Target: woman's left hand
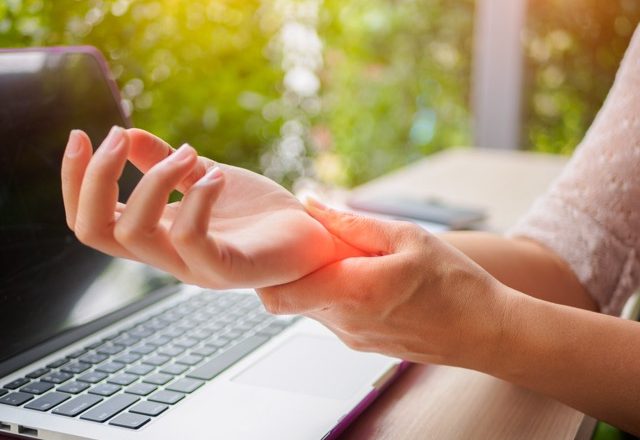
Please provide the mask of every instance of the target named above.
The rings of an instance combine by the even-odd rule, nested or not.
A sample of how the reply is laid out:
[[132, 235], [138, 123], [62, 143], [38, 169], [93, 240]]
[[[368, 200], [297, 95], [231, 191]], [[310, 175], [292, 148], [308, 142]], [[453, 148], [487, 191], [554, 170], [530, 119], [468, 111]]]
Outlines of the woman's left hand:
[[321, 322], [336, 334], [349, 346], [357, 350], [378, 352], [407, 360], [424, 363], [431, 362], [483, 369], [483, 364], [498, 355], [502, 328], [513, 293], [462, 253], [415, 225], [406, 222], [382, 221], [329, 209], [311, 199], [307, 205], [307, 211], [334, 235], [371, 256], [348, 258], [331, 264], [299, 280], [284, 285], [259, 289], [260, 298], [270, 312], [278, 314], [303, 314]]

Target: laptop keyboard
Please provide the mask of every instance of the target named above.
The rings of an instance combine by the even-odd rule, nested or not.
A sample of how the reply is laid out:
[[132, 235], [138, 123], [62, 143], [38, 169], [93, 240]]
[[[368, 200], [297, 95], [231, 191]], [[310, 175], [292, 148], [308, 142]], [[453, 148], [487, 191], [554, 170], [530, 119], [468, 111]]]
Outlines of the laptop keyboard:
[[0, 403], [70, 417], [132, 429], [137, 429], [165, 413], [167, 409], [179, 402], [289, 326], [295, 320], [290, 317], [277, 317], [266, 313], [256, 295], [249, 293], [217, 293], [203, 292], [164, 310], [121, 331], [108, 336], [9, 383], [0, 388]]

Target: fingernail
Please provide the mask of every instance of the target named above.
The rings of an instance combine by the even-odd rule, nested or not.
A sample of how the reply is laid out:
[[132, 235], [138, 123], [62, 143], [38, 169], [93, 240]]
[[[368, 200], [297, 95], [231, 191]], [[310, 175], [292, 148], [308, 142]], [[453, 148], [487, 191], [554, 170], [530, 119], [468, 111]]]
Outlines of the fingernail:
[[114, 151], [118, 149], [118, 147], [122, 145], [124, 137], [124, 129], [118, 126], [114, 126], [110, 131], [107, 137], [100, 148], [105, 151]]
[[221, 168], [217, 166], [215, 166], [210, 169], [207, 172], [200, 180], [199, 183], [205, 185], [203, 184], [207, 184], [212, 183], [217, 181], [223, 177], [223, 173]]
[[70, 133], [65, 153], [66, 157], [74, 157], [78, 155], [81, 151], [80, 140], [80, 130], [72, 130]]
[[168, 160], [174, 163], [183, 161], [191, 157], [193, 149], [189, 145], [185, 143], [179, 148], [169, 156]]

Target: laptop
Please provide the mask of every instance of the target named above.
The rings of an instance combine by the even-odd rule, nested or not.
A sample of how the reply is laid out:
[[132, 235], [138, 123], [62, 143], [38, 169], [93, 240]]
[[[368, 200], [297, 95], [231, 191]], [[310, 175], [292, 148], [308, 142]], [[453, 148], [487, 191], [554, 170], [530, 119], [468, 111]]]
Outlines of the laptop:
[[[0, 50], [0, 434], [29, 438], [152, 439], [308, 439], [335, 438], [401, 371], [406, 364], [382, 355], [352, 351], [316, 321], [294, 316], [272, 316], [265, 311], [253, 290], [213, 291], [179, 283], [168, 275], [145, 265], [108, 256], [80, 244], [65, 224], [60, 185], [60, 162], [70, 129], [83, 128], [98, 146], [112, 125], [130, 126], [116, 87], [100, 53], [91, 47]], [[129, 166], [122, 175], [120, 199], [124, 202], [141, 175]]]

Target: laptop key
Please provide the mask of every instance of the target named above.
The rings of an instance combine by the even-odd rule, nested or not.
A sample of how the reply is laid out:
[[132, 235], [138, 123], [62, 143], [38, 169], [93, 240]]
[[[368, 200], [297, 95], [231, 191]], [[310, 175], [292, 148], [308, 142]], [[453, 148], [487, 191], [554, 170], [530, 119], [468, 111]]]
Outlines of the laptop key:
[[47, 391], [53, 388], [53, 384], [45, 382], [31, 382], [20, 389], [21, 392], [25, 392], [38, 395], [42, 394]]
[[89, 394], [85, 394], [74, 398], [68, 402], [65, 403], [53, 410], [54, 414], [62, 415], [70, 417], [74, 417], [92, 407], [97, 404], [103, 400], [102, 398], [94, 395]]
[[160, 372], [163, 373], [174, 375], [179, 375], [185, 372], [188, 368], [188, 367], [184, 365], [175, 364], [172, 364], [165, 366], [160, 369]]
[[104, 422], [133, 404], [137, 402], [140, 398], [136, 396], [125, 394], [120, 394], [96, 406], [82, 415], [80, 418], [86, 420], [98, 422]]
[[219, 354], [204, 364], [187, 374], [187, 377], [204, 380], [210, 380], [244, 357], [269, 340], [269, 338], [261, 336], [251, 336], [238, 344]]
[[97, 383], [105, 379], [108, 375], [108, 374], [101, 372], [97, 371], [93, 371], [83, 374], [84, 375], [78, 377], [77, 379], [78, 381], [87, 382], [93, 384]]
[[62, 358], [45, 365], [49, 368], [59, 368], [60, 366], [64, 365], [69, 362], [69, 359], [65, 358]]
[[201, 387], [204, 383], [203, 381], [192, 379], [186, 378], [182, 378], [184, 379], [179, 379], [174, 382], [170, 384], [166, 387], [167, 390], [180, 392], [185, 393], [190, 393]]
[[23, 378], [18, 378], [13, 381], [8, 383], [4, 385], [4, 388], [11, 390], [17, 389], [18, 388], [28, 383], [29, 383], [29, 379]]
[[155, 366], [159, 366], [163, 365], [169, 361], [171, 357], [164, 355], [156, 355], [148, 357], [142, 361], [145, 364], [147, 364]]
[[113, 359], [115, 360], [113, 361], [125, 364], [130, 364], [136, 362], [142, 357], [138, 354], [133, 353], [129, 353], [118, 357], [118, 358]]
[[30, 373], [26, 375], [27, 378], [34, 379], [38, 378], [42, 376], [50, 371], [50, 369], [46, 368], [40, 368], [36, 370], [35, 370]]
[[236, 339], [240, 338], [243, 334], [243, 332], [239, 330], [233, 329], [226, 332], [226, 333], [221, 336], [221, 338], [226, 339]]
[[52, 392], [40, 397], [26, 405], [25, 404], [25, 408], [40, 411], [47, 411], [52, 408], [71, 398], [72, 397], [68, 394], [57, 392]]
[[148, 354], [152, 352], [156, 349], [156, 347], [148, 344], [143, 344], [135, 347], [131, 349], [131, 352], [139, 354], [144, 355]]
[[99, 384], [92, 388], [87, 392], [98, 395], [108, 397], [114, 394], [119, 391], [121, 387], [117, 385], [107, 383]]
[[149, 373], [155, 369], [153, 366], [140, 364], [132, 367], [126, 370], [126, 373], [141, 376], [145, 375]]
[[126, 393], [134, 394], [144, 396], [148, 395], [157, 389], [158, 387], [150, 384], [142, 383], [137, 383], [132, 385], [125, 389]]
[[122, 334], [117, 338], [113, 340], [113, 343], [117, 345], [128, 346], [126, 347], [134, 345], [139, 342], [140, 339], [131, 336], [126, 334]]
[[173, 338], [179, 337], [185, 333], [185, 330], [174, 327], [171, 327], [163, 332], [164, 335], [168, 337]]
[[122, 345], [108, 344], [104, 344], [96, 348], [96, 352], [106, 355], [114, 355], [123, 351], [126, 348]]
[[4, 389], [0, 389], [0, 396], [2, 396], [8, 393], [8, 390]]
[[147, 401], [143, 401], [138, 403], [134, 406], [129, 409], [130, 412], [150, 416], [157, 416], [167, 410], [168, 406], [163, 404]]
[[46, 375], [41, 378], [42, 381], [49, 382], [57, 385], [65, 382], [73, 377], [73, 375], [69, 373], [61, 372], [54, 371]]
[[142, 382], [149, 383], [156, 385], [163, 385], [173, 379], [173, 377], [169, 375], [161, 373], [156, 373], [151, 375], [144, 378]]
[[82, 349], [79, 349], [67, 355], [68, 358], [74, 358], [74, 359], [79, 357], [86, 353], [86, 350]]
[[87, 370], [91, 367], [91, 364], [86, 363], [82, 362], [74, 362], [74, 363], [64, 366], [61, 370], [68, 373], [78, 374], [83, 372]]
[[176, 363], [192, 366], [193, 366], [199, 363], [203, 358], [202, 356], [195, 355], [191, 354], [193, 355], [187, 355], [180, 358], [176, 360]]
[[195, 339], [201, 341], [210, 337], [211, 337], [214, 332], [210, 330], [202, 328], [197, 328], [199, 329], [189, 331], [187, 334], [187, 337]]
[[0, 398], [0, 404], [6, 404], [12, 406], [19, 406], [30, 400], [34, 397], [32, 394], [20, 392], [12, 392]]
[[98, 341], [93, 343], [92, 343], [84, 347], [87, 350], [91, 350], [95, 349], [101, 345], [102, 345], [102, 341]]
[[182, 337], [173, 341], [173, 344], [184, 348], [190, 348], [196, 345], [199, 341], [196, 339], [186, 337]]
[[119, 385], [128, 385], [134, 382], [138, 379], [138, 376], [137, 376], [130, 374], [125, 373], [121, 373], [108, 379], [108, 382], [111, 383]]
[[183, 399], [185, 395], [181, 393], [166, 390], [162, 390], [155, 393], [148, 398], [149, 401], [151, 401], [173, 405]]
[[98, 353], [89, 353], [79, 358], [79, 361], [88, 363], [93, 364], [97, 364], [102, 362], [108, 358], [108, 356], [104, 354]]
[[116, 372], [119, 371], [124, 368], [125, 365], [121, 363], [117, 362], [109, 362], [107, 363], [96, 367], [96, 370], [111, 374]]
[[209, 356], [214, 353], [218, 350], [216, 347], [210, 346], [205, 346], [207, 345], [200, 347], [191, 351], [191, 354], [194, 355], [202, 356], [204, 357]]
[[119, 415], [109, 422], [110, 425], [112, 425], [132, 429], [137, 429], [147, 423], [150, 419], [150, 418], [142, 415], [130, 413], [124, 413]]
[[158, 353], [172, 357], [174, 357], [184, 352], [185, 349], [181, 347], [173, 345], [170, 346], [162, 347], [158, 350]]
[[142, 339], [152, 335], [154, 333], [152, 329], [150, 329], [140, 326], [138, 326], [127, 332], [128, 335], [138, 338]]
[[61, 386], [57, 388], [57, 391], [74, 394], [78, 394], [87, 389], [90, 385], [85, 383], [77, 382], [74, 381]]
[[110, 341], [117, 338], [119, 335], [119, 333], [117, 332], [109, 334], [107, 336], [103, 337], [102, 341]]
[[218, 349], [225, 347], [229, 344], [230, 341], [228, 340], [216, 338], [216, 339], [209, 340], [205, 342], [205, 345]]
[[158, 335], [146, 341], [146, 343], [159, 347], [159, 346], [163, 346], [170, 342], [172, 338], [166, 335]]

